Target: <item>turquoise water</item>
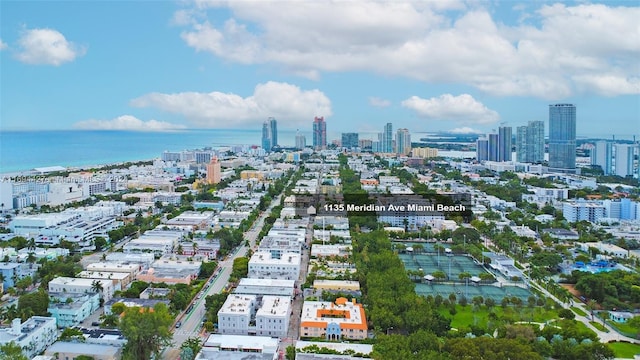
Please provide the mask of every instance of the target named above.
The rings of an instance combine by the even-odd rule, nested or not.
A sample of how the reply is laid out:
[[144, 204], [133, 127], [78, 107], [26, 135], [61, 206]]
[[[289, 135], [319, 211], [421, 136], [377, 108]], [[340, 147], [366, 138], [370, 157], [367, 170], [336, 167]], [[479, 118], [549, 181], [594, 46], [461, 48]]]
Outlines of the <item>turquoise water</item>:
[[[171, 151], [232, 145], [259, 145], [261, 138], [261, 130], [208, 130], [191, 130], [164, 132], [102, 131], [71, 130], [67, 131], [0, 131], [0, 173], [23, 171], [46, 166], [79, 166], [105, 164], [126, 161], [146, 160], [160, 157], [161, 153], [166, 150]], [[294, 144], [295, 131], [279, 131], [279, 142], [285, 146]], [[305, 134], [308, 140], [310, 134]]]

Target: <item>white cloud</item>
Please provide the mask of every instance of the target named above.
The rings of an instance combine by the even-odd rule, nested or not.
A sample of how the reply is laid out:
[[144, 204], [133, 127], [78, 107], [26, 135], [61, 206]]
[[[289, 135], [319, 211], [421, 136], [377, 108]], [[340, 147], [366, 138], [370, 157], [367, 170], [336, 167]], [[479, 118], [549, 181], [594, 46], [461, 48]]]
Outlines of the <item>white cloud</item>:
[[[640, 56], [640, 29], [637, 25], [640, 7], [617, 7], [601, 4], [543, 5], [532, 11], [530, 4], [515, 11], [526, 11], [517, 25], [505, 25], [492, 17], [491, 3], [477, 3], [469, 7], [460, 1], [406, 2], [351, 1], [339, 2], [297, 2], [293, 5], [286, 3], [234, 1], [198, 1], [191, 11], [199, 14], [188, 16], [190, 23], [181, 34], [185, 42], [198, 51], [208, 52], [226, 60], [247, 64], [276, 64], [297, 75], [317, 80], [322, 72], [369, 71], [389, 76], [400, 76], [427, 82], [461, 83], [475, 87], [491, 94], [503, 96], [534, 96], [547, 99], [560, 99], [579, 92], [614, 95], [640, 92], [633, 80], [638, 76], [637, 60]], [[208, 8], [229, 8], [231, 15], [222, 24], [206, 17]], [[605, 78], [615, 73], [619, 87], [602, 85], [601, 81], [579, 81], [584, 77]], [[176, 18], [185, 18], [185, 14], [177, 13]]]
[[455, 128], [448, 131], [448, 132], [456, 134], [478, 134], [482, 133], [481, 131], [468, 127], [458, 127], [460, 128]]
[[85, 49], [77, 46], [71, 42], [67, 41], [63, 34], [53, 29], [48, 29], [28, 29], [23, 31], [18, 41], [19, 50], [16, 56], [18, 60], [25, 63], [37, 65], [51, 65], [58, 66], [64, 63], [73, 61], [78, 57], [84, 55]]
[[463, 124], [485, 125], [494, 123], [499, 120], [499, 114], [495, 111], [488, 108], [484, 105], [476, 100], [471, 95], [465, 94], [454, 96], [450, 94], [444, 94], [436, 98], [424, 99], [417, 96], [413, 96], [406, 100], [402, 101], [402, 106], [412, 110], [419, 116], [429, 119], [435, 120], [452, 121]]
[[237, 94], [217, 92], [204, 93], [194, 92], [186, 92], [170, 94], [152, 93], [144, 95], [131, 101], [131, 105], [137, 107], [154, 107], [172, 113], [181, 115], [198, 127], [215, 128], [236, 128], [247, 125], [260, 125], [267, 117], [275, 117], [283, 128], [294, 127], [301, 121], [307, 120], [311, 122], [315, 116], [332, 116], [331, 103], [326, 95], [318, 90], [303, 90], [294, 85], [276, 82], [268, 82], [256, 86], [252, 95], [245, 98]]
[[80, 129], [99, 130], [118, 130], [141, 131], [161, 131], [183, 129], [185, 126], [162, 121], [153, 120], [145, 121], [139, 119], [131, 115], [123, 115], [111, 120], [98, 120], [92, 119], [78, 122], [74, 124], [74, 128]]
[[2, 41], [2, 39], [0, 39], [0, 51], [3, 50], [5, 50], [8, 46], [7, 44]]
[[370, 105], [376, 107], [387, 107], [391, 105], [391, 101], [377, 97], [370, 97], [369, 100]]

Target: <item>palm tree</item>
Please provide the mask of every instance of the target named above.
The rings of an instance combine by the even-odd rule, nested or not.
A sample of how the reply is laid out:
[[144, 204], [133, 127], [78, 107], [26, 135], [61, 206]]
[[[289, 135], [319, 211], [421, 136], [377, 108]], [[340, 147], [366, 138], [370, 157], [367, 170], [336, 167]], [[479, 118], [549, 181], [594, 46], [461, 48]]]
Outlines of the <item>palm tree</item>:
[[98, 293], [102, 293], [103, 289], [103, 286], [101, 282], [97, 280], [94, 280], [92, 283], [91, 290]]
[[593, 321], [594, 311], [598, 305], [596, 301], [594, 299], [590, 299], [587, 303], [586, 306], [588, 310], [589, 310], [591, 315], [591, 318]]
[[433, 272], [432, 276], [438, 281], [446, 278], [447, 277], [445, 273], [443, 271], [439, 270], [434, 272]]

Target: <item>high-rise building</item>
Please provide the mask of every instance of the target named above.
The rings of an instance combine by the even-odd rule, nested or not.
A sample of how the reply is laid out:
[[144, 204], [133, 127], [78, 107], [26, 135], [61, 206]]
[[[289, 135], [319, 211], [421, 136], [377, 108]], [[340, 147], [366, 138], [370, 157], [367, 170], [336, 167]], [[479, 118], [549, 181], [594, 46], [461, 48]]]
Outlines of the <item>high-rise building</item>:
[[275, 118], [271, 117], [263, 123], [262, 134], [262, 147], [267, 151], [271, 151], [273, 147], [278, 146], [277, 122]]
[[295, 145], [296, 149], [302, 150], [303, 149], [306, 147], [306, 137], [298, 132], [297, 131], [295, 138]]
[[359, 147], [363, 150], [367, 150], [371, 151], [372, 149], [372, 140], [370, 139], [359, 139], [358, 143]]
[[347, 149], [351, 149], [359, 147], [359, 134], [357, 133], [342, 133], [341, 140], [341, 145], [342, 147]]
[[323, 117], [315, 117], [313, 124], [313, 147], [316, 149], [322, 149], [326, 148], [327, 143], [326, 134], [326, 123]]
[[494, 134], [488, 134], [488, 160], [491, 161], [499, 161], [499, 134], [492, 133]]
[[208, 184], [216, 184], [220, 183], [221, 179], [221, 165], [217, 157], [212, 157], [210, 162], [211, 163], [207, 164], [206, 170], [207, 168], [206, 180]]
[[478, 162], [490, 160], [489, 159], [489, 152], [488, 150], [489, 146], [489, 142], [487, 138], [478, 138], [476, 144], [476, 158]]
[[271, 138], [272, 140], [271, 133], [271, 127], [269, 121], [265, 121], [263, 124], [262, 131], [262, 147], [266, 152], [271, 151], [272, 147]]
[[512, 160], [512, 127], [499, 127], [498, 138], [498, 157], [497, 161], [503, 162]]
[[388, 153], [393, 153], [393, 133], [392, 129], [393, 127], [392, 123], [387, 123], [384, 128], [384, 130], [382, 134], [381, 152]]
[[523, 126], [517, 127], [516, 136], [516, 158], [518, 162], [529, 163], [542, 163], [544, 160], [544, 121], [530, 121], [527, 126]]
[[613, 147], [611, 142], [607, 141], [597, 141], [591, 151], [590, 158], [590, 164], [593, 165], [600, 166], [603, 171], [604, 175], [610, 175], [612, 171], [613, 155]]
[[408, 129], [404, 128], [399, 128], [396, 133], [396, 153], [399, 154], [408, 155], [411, 151], [411, 136]]
[[623, 177], [629, 176], [634, 174], [634, 154], [635, 146], [630, 144], [614, 144], [615, 152], [615, 175]]
[[275, 118], [271, 117], [267, 120], [269, 121], [271, 140], [271, 146], [274, 147], [279, 145], [278, 140], [277, 121]]
[[576, 169], [576, 106], [572, 104], [553, 104], [549, 106], [549, 170], [553, 172], [575, 173]]

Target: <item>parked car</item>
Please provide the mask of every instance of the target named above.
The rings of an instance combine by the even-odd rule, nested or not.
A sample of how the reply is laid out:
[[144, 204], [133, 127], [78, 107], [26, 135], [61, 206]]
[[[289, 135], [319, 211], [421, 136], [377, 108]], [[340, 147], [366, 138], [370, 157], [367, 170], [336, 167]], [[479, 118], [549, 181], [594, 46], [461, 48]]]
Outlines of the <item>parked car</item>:
[[180, 321], [178, 321], [175, 326], [175, 328], [180, 328], [182, 324], [182, 322]]

